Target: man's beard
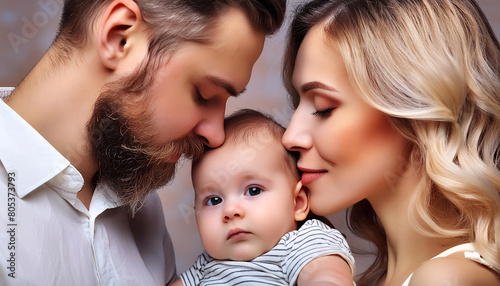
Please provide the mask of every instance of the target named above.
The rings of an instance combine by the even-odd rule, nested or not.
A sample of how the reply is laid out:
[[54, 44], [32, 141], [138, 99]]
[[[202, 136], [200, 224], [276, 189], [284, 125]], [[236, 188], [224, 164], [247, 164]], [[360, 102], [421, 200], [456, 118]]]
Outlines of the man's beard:
[[184, 139], [160, 145], [154, 141], [157, 132], [151, 122], [151, 115], [147, 110], [149, 99], [147, 95], [140, 95], [110, 88], [101, 94], [94, 107], [93, 114], [87, 126], [87, 130], [92, 154], [98, 165], [98, 171], [96, 175], [96, 182], [107, 185], [111, 190], [115, 192], [122, 203], [128, 206], [133, 213], [139, 210], [142, 206], [146, 197], [153, 191], [165, 185], [174, 178], [176, 170], [176, 163], [168, 160], [183, 154], [187, 157], [196, 158], [203, 152], [204, 146], [200, 139]]

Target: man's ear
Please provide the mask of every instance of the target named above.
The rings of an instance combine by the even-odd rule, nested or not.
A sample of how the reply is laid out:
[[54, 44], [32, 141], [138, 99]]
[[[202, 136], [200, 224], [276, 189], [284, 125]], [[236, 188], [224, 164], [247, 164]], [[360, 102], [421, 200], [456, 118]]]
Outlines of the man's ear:
[[127, 55], [129, 47], [127, 43], [133, 32], [138, 31], [139, 22], [142, 21], [140, 10], [136, 3], [132, 0], [114, 0], [106, 9], [99, 27], [97, 41], [99, 56], [104, 66], [109, 69], [114, 70], [116, 69], [120, 60]]
[[294, 190], [295, 200], [295, 220], [298, 221], [303, 221], [307, 216], [310, 210], [308, 195], [301, 182], [302, 181], [299, 181], [296, 186]]

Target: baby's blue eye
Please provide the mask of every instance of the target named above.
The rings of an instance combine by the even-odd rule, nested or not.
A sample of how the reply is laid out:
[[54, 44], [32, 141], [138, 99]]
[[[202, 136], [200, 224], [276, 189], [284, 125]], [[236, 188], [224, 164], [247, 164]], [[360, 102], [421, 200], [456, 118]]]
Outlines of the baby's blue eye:
[[222, 203], [222, 199], [218, 197], [211, 197], [206, 200], [206, 205], [210, 206], [214, 206], [219, 204]]
[[245, 195], [254, 196], [259, 195], [263, 190], [261, 188], [257, 187], [253, 186], [255, 187], [251, 187], [246, 190]]

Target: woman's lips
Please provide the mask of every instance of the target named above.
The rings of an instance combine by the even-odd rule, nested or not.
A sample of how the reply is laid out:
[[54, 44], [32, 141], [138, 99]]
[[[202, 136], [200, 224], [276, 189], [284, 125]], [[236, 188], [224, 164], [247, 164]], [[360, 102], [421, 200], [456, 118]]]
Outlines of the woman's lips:
[[301, 179], [303, 185], [305, 186], [311, 183], [316, 180], [322, 176], [327, 172], [325, 171], [303, 171]]

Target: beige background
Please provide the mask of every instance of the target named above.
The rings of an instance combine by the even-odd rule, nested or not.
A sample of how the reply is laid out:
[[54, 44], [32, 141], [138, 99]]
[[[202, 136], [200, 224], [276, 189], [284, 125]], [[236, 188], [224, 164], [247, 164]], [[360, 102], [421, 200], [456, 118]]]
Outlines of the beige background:
[[[16, 86], [30, 70], [50, 45], [56, 32], [62, 6], [62, 0], [21, 0], [15, 1], [1, 0], [0, 5], [0, 86]], [[227, 113], [243, 107], [255, 108], [274, 115], [280, 123], [286, 126], [291, 116], [292, 112], [286, 99], [286, 93], [282, 86], [280, 76], [280, 67], [284, 42], [285, 28], [267, 41], [262, 55], [254, 67], [253, 74], [245, 95], [237, 99], [231, 99], [228, 104]], [[179, 274], [192, 264], [196, 257], [203, 249], [198, 234], [193, 209], [193, 192], [189, 174], [190, 162], [184, 162], [175, 180], [159, 192], [164, 208], [166, 223], [171, 234], [175, 249]], [[500, 34], [500, 0], [478, 0], [498, 36]], [[328, 216], [337, 228], [346, 234], [351, 247], [370, 249], [366, 243], [354, 237], [345, 226], [345, 216], [344, 212]], [[357, 255], [358, 270], [364, 270], [371, 259], [370, 255]], [[288, 13], [301, 1], [295, 0], [290, 1]]]

